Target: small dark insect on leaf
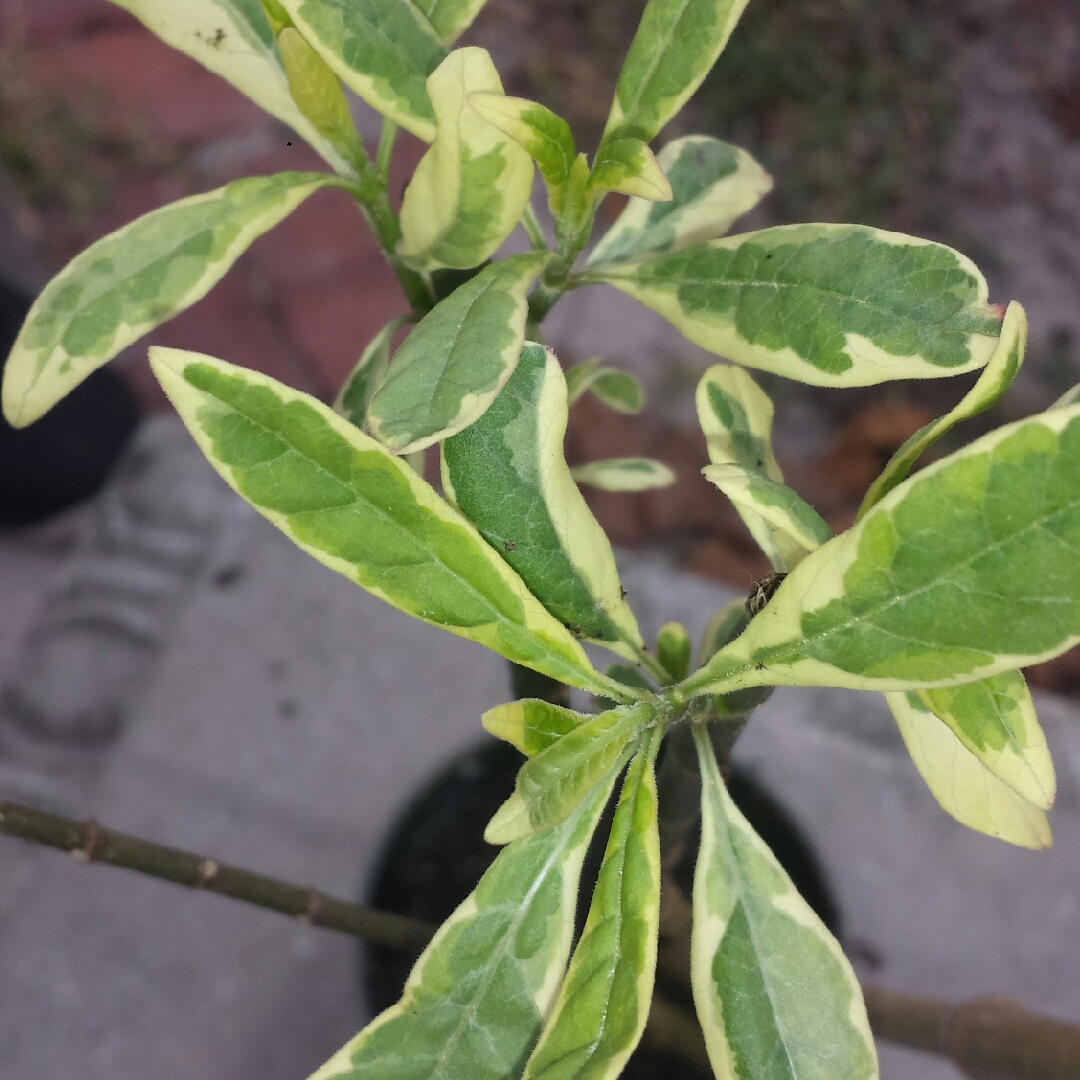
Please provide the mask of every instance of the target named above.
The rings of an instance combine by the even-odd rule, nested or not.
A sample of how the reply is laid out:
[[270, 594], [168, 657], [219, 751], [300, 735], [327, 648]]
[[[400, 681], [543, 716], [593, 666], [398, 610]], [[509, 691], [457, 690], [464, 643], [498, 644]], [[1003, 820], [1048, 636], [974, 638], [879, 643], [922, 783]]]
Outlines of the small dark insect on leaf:
[[516, 543], [512, 541], [503, 541], [504, 551], [508, 552], [512, 552], [516, 550]]
[[786, 573], [775, 571], [770, 572], [754, 582], [746, 600], [746, 609], [751, 618], [757, 615], [768, 603], [786, 577]]

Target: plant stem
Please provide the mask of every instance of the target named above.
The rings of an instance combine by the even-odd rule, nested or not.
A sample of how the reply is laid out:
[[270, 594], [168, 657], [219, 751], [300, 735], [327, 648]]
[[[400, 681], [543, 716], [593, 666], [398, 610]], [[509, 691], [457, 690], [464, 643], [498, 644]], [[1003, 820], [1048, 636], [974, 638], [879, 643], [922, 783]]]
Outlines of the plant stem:
[[7, 801], [0, 801], [0, 833], [69, 852], [84, 863], [97, 862], [125, 868], [194, 889], [215, 893], [298, 918], [307, 923], [351, 934], [383, 945], [419, 952], [432, 936], [435, 928], [421, 921], [356, 905], [324, 894], [315, 889], [300, 886], [217, 862], [215, 860], [103, 828], [93, 818], [80, 822]]
[[549, 250], [546, 238], [531, 201], [526, 205], [521, 219], [521, 223], [533, 249], [537, 251], [545, 251]]
[[388, 181], [390, 163], [399, 128], [397, 124], [387, 117], [383, 117], [380, 136], [375, 162], [375, 170], [385, 186]]

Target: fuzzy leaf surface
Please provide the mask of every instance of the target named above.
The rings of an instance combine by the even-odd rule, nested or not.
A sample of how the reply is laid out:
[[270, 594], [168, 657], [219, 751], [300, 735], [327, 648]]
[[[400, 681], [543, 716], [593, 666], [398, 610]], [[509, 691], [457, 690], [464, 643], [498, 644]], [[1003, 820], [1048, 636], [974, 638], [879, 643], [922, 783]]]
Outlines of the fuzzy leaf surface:
[[673, 470], [662, 462], [647, 458], [628, 457], [594, 461], [571, 469], [571, 474], [576, 482], [610, 492], [637, 492], [662, 488], [674, 484], [677, 478]]
[[1026, 314], [1020, 304], [1014, 301], [1007, 308], [997, 346], [975, 385], [948, 414], [926, 425], [910, 437], [896, 452], [868, 490], [857, 516], [862, 517], [870, 508], [905, 478], [918, 458], [958, 423], [982, 412], [994, 405], [1011, 386], [1023, 362], [1027, 337]]
[[483, 835], [489, 843], [502, 844], [542, 831], [565, 819], [599, 781], [613, 771], [618, 772], [626, 764], [637, 745], [643, 728], [654, 717], [654, 708], [645, 702], [604, 712], [578, 725], [551, 745], [526, 761], [519, 771], [514, 792], [492, 819]]
[[592, 191], [613, 191], [646, 200], [666, 202], [672, 198], [671, 186], [660, 165], [646, 142], [632, 137], [623, 137], [602, 142], [592, 169], [588, 185]]
[[855, 526], [812, 553], [791, 572], [748, 629], [691, 679], [691, 691], [715, 691], [753, 685], [828, 685], [887, 690], [919, 689], [972, 682], [1059, 655], [1080, 639], [1080, 405], [1040, 414], [1001, 428], [919, 472], [892, 491]]
[[446, 50], [429, 21], [412, 0], [280, 0], [300, 32], [343, 82], [375, 109], [428, 143], [435, 137], [435, 114], [426, 87], [427, 79], [446, 58]]
[[601, 643], [633, 659], [632, 646], [642, 644], [635, 617], [624, 599], [610, 542], [579, 491], [562, 454], [567, 421], [567, 387], [562, 371], [550, 349], [526, 342], [514, 372], [491, 407], [476, 422], [442, 444], [443, 492], [517, 573], [548, 610], [577, 636]]
[[381, 384], [389, 365], [391, 341], [394, 335], [407, 321], [404, 316], [389, 321], [365, 348], [359, 360], [341, 388], [333, 404], [334, 410], [358, 427], [363, 428], [370, 399]]
[[609, 283], [664, 316], [692, 342], [731, 360], [816, 386], [864, 386], [895, 379], [944, 377], [984, 366], [995, 349], [1002, 324], [997, 310], [988, 304], [986, 280], [967, 258], [942, 245], [862, 226], [816, 224], [785, 226], [709, 241], [645, 260], [590, 268], [578, 281]]
[[631, 136], [647, 142], [678, 112], [704, 79], [724, 47], [748, 0], [649, 0], [622, 67], [604, 134], [604, 142], [620, 136]]
[[722, 781], [705, 729], [693, 726], [702, 775], [702, 838], [694, 877], [691, 979], [697, 1011], [715, 1076], [733, 1080], [876, 1080], [879, 1074], [874, 1046], [857, 978], [834, 938], [802, 897], [776, 859], [731, 800]]
[[663, 203], [632, 197], [623, 212], [599, 242], [587, 261], [588, 266], [641, 259], [645, 256], [663, 254], [726, 235], [735, 220], [754, 207], [773, 187], [772, 179], [747, 152], [720, 140], [705, 136], [689, 136], [667, 143], [657, 155], [657, 161], [667, 177], [672, 193], [671, 199]]
[[524, 1061], [535, 1042], [563, 976], [572, 939], [579, 881], [585, 852], [614, 784], [614, 776], [596, 787], [565, 822], [542, 835], [520, 840], [501, 851], [474, 891], [440, 929], [412, 971], [400, 1002], [380, 1015], [315, 1074], [310, 1080], [495, 1080], [519, 1075]]
[[552, 746], [560, 738], [593, 718], [588, 715], [555, 705], [542, 699], [520, 699], [495, 707], [482, 715], [482, 724], [489, 733], [513, 745], [529, 758]]
[[336, 182], [332, 175], [283, 172], [274, 176], [241, 179], [211, 192], [186, 198], [148, 214], [94, 243], [67, 265], [45, 288], [31, 307], [4, 371], [3, 412], [12, 425], [20, 428], [36, 420], [95, 370], [139, 338], [204, 297], [255, 239], [272, 228], [319, 188]]
[[1007, 671], [988, 679], [959, 686], [918, 691], [920, 699], [985, 767], [1029, 803], [1045, 811], [1053, 804], [1056, 788], [1054, 768], [1026, 681], [1019, 671]]
[[1051, 846], [1052, 834], [1044, 811], [1028, 802], [984, 766], [960, 741], [949, 727], [934, 715], [915, 692], [890, 692], [885, 695], [913, 762], [935, 798], [946, 812], [969, 828], [1020, 847], [1041, 851]]
[[410, 453], [452, 436], [481, 417], [515, 370], [524, 340], [527, 289], [543, 267], [545, 256], [528, 254], [507, 258], [484, 269], [438, 304], [419, 322], [392, 358], [385, 380], [370, 401], [367, 420], [373, 435], [397, 453]]
[[436, 34], [444, 44], [450, 45], [470, 26], [487, 0], [412, 0], [428, 20]]
[[436, 115], [436, 135], [431, 147], [422, 158], [405, 192], [401, 213], [402, 240], [397, 249], [401, 259], [421, 271], [445, 267], [465, 269], [480, 265], [495, 252], [519, 221], [532, 189], [533, 165], [530, 156], [518, 143], [482, 118], [467, 102], [472, 93], [502, 94], [502, 84], [486, 49], [473, 47], [454, 50], [427, 80], [427, 87]]
[[316, 559], [407, 614], [484, 645], [503, 656], [575, 686], [610, 692], [608, 681], [593, 670], [577, 641], [533, 598], [516, 574], [488, 547], [472, 525], [446, 503], [404, 462], [323, 404], [258, 373], [194, 353], [154, 347], [150, 362], [167, 395], [212, 465], [242, 497]]
[[551, 1016], [524, 1070], [524, 1080], [611, 1080], [619, 1074], [640, 1039], [650, 1010], [655, 975], [659, 921], [660, 861], [654, 764], [662, 732], [657, 726], [630, 766], [622, 789], [587, 919]]
[[267, 112], [293, 129], [319, 153], [338, 173], [350, 173], [350, 167], [331, 142], [318, 133], [297, 107], [292, 97], [273, 33], [258, 0], [128, 0], [110, 0], [132, 14], [165, 43], [185, 54], [224, 79]]

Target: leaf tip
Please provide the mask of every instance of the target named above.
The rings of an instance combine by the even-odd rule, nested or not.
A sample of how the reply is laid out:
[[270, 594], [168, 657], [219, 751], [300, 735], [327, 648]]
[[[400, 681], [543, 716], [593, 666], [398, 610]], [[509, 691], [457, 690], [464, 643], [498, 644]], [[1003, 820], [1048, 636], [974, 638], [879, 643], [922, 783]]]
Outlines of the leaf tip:
[[527, 805], [519, 793], [515, 791], [499, 809], [487, 825], [484, 834], [484, 839], [487, 843], [501, 846], [529, 835], [532, 831]]

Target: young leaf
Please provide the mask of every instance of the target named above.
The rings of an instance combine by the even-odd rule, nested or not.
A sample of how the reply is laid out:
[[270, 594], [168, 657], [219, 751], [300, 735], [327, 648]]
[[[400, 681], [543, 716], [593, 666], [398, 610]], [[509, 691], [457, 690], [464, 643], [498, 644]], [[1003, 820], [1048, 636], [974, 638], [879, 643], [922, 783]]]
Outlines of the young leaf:
[[333, 409], [360, 429], [364, 427], [367, 409], [371, 398], [384, 379], [390, 359], [390, 345], [394, 335], [408, 320], [403, 316], [392, 320], [383, 327], [364, 350], [357, 364], [343, 385], [333, 403]]
[[959, 686], [918, 691], [921, 702], [949, 727], [963, 745], [992, 773], [1028, 802], [1043, 810], [1049, 809], [1054, 800], [1056, 785], [1053, 764], [1023, 675], [1017, 671], [1007, 671], [988, 679]]
[[599, 148], [592, 168], [588, 186], [590, 192], [614, 191], [647, 200], [664, 202], [672, 199], [672, 190], [667, 178], [647, 143], [633, 137], [623, 137], [603, 142]]
[[576, 283], [607, 282], [669, 319], [690, 340], [737, 363], [774, 372], [815, 386], [864, 386], [894, 379], [943, 377], [984, 366], [996, 347], [1001, 323], [996, 309], [987, 303], [987, 284], [975, 266], [961, 254], [941, 245], [862, 226], [815, 224], [786, 226], [711, 241], [639, 262], [595, 267], [577, 278]]
[[299, 31], [344, 83], [374, 108], [428, 143], [435, 137], [435, 115], [426, 87], [427, 78], [444, 61], [447, 52], [429, 21], [411, 0], [280, 0]]
[[621, 692], [619, 686], [595, 673], [578, 643], [529, 593], [519, 578], [484, 542], [472, 525], [451, 508], [405, 463], [326, 406], [263, 375], [203, 355], [153, 347], [150, 365], [201, 449], [230, 486], [309, 554], [405, 613], [482, 644], [509, 659], [569, 684], [601, 693]]
[[1056, 656], [1080, 640], [1080, 415], [1078, 405], [1037, 415], [999, 429], [912, 476], [877, 504], [859, 523], [810, 555], [786, 578], [769, 603], [738, 639], [721, 651], [685, 685], [690, 692], [714, 692], [754, 685], [801, 684], [888, 690], [918, 689], [972, 682]]
[[673, 470], [662, 462], [646, 458], [627, 457], [594, 461], [571, 469], [571, 474], [576, 483], [592, 486], [608, 492], [638, 492], [671, 486], [677, 478]]
[[654, 762], [663, 731], [658, 724], [634, 760], [625, 779], [583, 933], [573, 955], [550, 1019], [525, 1067], [523, 1080], [611, 1080], [619, 1074], [639, 1041], [649, 1013], [655, 975], [659, 921], [660, 864]]
[[735, 220], [754, 207], [772, 189], [772, 179], [748, 153], [723, 141], [706, 136], [687, 136], [664, 145], [656, 158], [670, 184], [673, 197], [664, 203], [633, 197], [617, 220], [599, 242], [587, 261], [588, 266], [639, 259], [647, 255], [676, 251], [693, 244], [725, 235]]
[[531, 192], [533, 167], [529, 154], [470, 107], [466, 97], [475, 92], [502, 94], [502, 84], [486, 49], [471, 47], [453, 51], [426, 82], [436, 115], [436, 136], [406, 188], [401, 213], [402, 239], [397, 252], [406, 263], [420, 270], [448, 267], [464, 269], [477, 266], [490, 257], [519, 222]]
[[677, 113], [700, 84], [719, 56], [748, 0], [649, 0], [621, 70], [603, 138], [604, 142], [628, 135], [648, 142]]
[[412, 0], [427, 18], [433, 29], [443, 43], [450, 46], [472, 23], [487, 0]]
[[398, 454], [427, 447], [462, 430], [482, 416], [515, 370], [523, 343], [526, 317], [526, 290], [544, 266], [545, 256], [525, 253], [490, 265], [438, 304], [420, 321], [392, 359], [384, 381], [371, 400], [367, 419], [373, 435]]
[[339, 79], [295, 28], [287, 27], [278, 34], [277, 44], [293, 98], [298, 108], [321, 135], [334, 145], [346, 160], [363, 159], [364, 153], [361, 141], [352, 120], [348, 104]]
[[794, 490], [756, 470], [733, 464], [707, 466], [702, 471], [732, 502], [748, 527], [755, 540], [769, 558], [775, 570], [785, 572], [792, 570], [810, 553], [832, 538], [832, 531], [814, 508], [800, 498]]
[[634, 660], [642, 641], [633, 613], [625, 602], [610, 542], [577, 488], [562, 453], [567, 420], [567, 396], [564, 376], [552, 352], [529, 342], [522, 349], [517, 368], [494, 403], [479, 420], [442, 444], [442, 476], [444, 493], [515, 570], [545, 608], [577, 636], [598, 642]]
[[602, 366], [602, 358], [596, 357], [574, 366], [566, 372], [569, 404], [573, 404], [587, 391], [592, 391], [597, 398], [610, 408], [621, 413], [633, 415], [641, 412], [645, 404], [644, 390], [636, 377], [619, 369]]
[[1026, 314], [1020, 304], [1013, 300], [1006, 310], [997, 346], [975, 385], [949, 413], [925, 426], [910, 437], [895, 453], [867, 492], [856, 519], [860, 519], [875, 504], [906, 477], [917, 459], [958, 423], [984, 411], [996, 403], [1013, 382], [1023, 362], [1027, 336]]
[[622, 769], [636, 748], [643, 728], [654, 718], [654, 708], [646, 702], [617, 708], [588, 719], [527, 761], [519, 770], [514, 791], [490, 821], [484, 833], [485, 840], [492, 844], [504, 844], [544, 830], [564, 820], [601, 779]]
[[400, 1002], [384, 1012], [312, 1076], [310, 1080], [374, 1080], [393, 1076], [397, 1080], [496, 1080], [520, 1074], [522, 1062], [534, 1044], [564, 974], [573, 934], [576, 903], [583, 858], [614, 784], [614, 774], [596, 787], [563, 824], [541, 835], [523, 839], [501, 851], [476, 888], [442, 926], [413, 969]]
[[566, 121], [545, 107], [530, 100], [489, 93], [473, 93], [468, 96], [468, 103], [479, 116], [518, 143], [535, 161], [548, 188], [549, 202], [553, 215], [557, 218], [562, 210], [564, 190], [577, 154], [572, 134]]
[[553, 704], [542, 699], [521, 699], [501, 705], [484, 713], [482, 717], [482, 724], [490, 734], [511, 744], [530, 758], [546, 749], [585, 722], [590, 721], [592, 717]]
[[260, 0], [263, 13], [275, 38], [285, 29], [292, 27], [292, 22], [287, 13], [281, 6], [279, 0]]
[[172, 47], [194, 59], [212, 72], [220, 76], [270, 114], [296, 131], [339, 173], [348, 174], [352, 169], [332, 143], [320, 134], [298, 108], [291, 95], [281, 59], [275, 47], [275, 36], [256, 0], [110, 0], [132, 14], [155, 35]]
[[146, 215], [91, 245], [53, 279], [33, 304], [4, 370], [3, 411], [12, 426], [21, 427], [35, 421], [95, 370], [127, 346], [203, 297], [257, 237], [270, 230], [318, 188], [336, 183], [333, 177], [321, 174], [285, 173], [242, 179], [211, 192], [183, 199]]
[[685, 627], [677, 622], [666, 622], [659, 630], [657, 640], [657, 659], [676, 683], [688, 675], [691, 652], [691, 643]]
[[859, 984], [838, 943], [798, 892], [774, 856], [733, 803], [723, 783], [704, 725], [693, 725], [702, 778], [702, 838], [694, 877], [691, 976], [694, 1000], [715, 1076], [737, 1080], [874, 1080], [880, 1072]]
[[771, 442], [773, 403], [744, 369], [728, 365], [715, 365], [705, 372], [698, 385], [695, 397], [699, 423], [706, 440], [710, 461], [714, 464], [732, 464], [761, 472], [768, 478], [778, 483], [783, 483], [783, 476], [775, 457]]
[[888, 692], [885, 696], [916, 768], [943, 809], [965, 826], [1015, 845], [1040, 851], [1052, 845], [1052, 834], [1044, 812], [1024, 799], [991, 772], [965, 747], [951, 730], [912, 692]]

